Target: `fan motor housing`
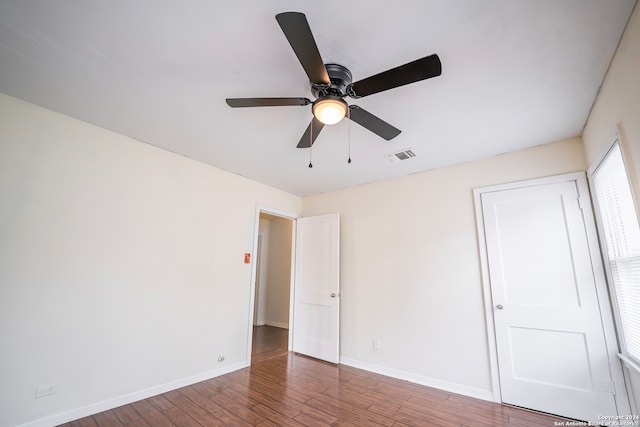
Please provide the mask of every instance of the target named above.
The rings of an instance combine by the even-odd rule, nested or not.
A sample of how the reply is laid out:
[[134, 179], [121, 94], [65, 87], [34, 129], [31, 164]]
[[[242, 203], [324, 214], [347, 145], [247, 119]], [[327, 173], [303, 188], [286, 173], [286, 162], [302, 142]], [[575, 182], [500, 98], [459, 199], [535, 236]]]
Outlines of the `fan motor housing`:
[[313, 95], [318, 98], [330, 95], [341, 97], [346, 96], [348, 87], [352, 82], [352, 73], [345, 67], [338, 64], [325, 64], [325, 67], [329, 76], [331, 83], [329, 87], [325, 86], [327, 85], [311, 83], [311, 90]]

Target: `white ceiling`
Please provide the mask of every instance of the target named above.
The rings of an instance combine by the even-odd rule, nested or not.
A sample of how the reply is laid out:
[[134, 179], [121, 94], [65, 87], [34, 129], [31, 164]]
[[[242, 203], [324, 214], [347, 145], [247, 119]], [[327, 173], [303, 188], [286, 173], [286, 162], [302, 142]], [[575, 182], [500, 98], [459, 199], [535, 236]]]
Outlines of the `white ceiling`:
[[[390, 178], [579, 136], [636, 0], [456, 0], [340, 1], [304, 2], [292, 0], [175, 1], [141, 0], [0, 0], [0, 91], [119, 133], [302, 196]], [[355, 81], [436, 52], [443, 63], [443, 76], [355, 100], [348, 99], [403, 131], [389, 143], [349, 120], [324, 128], [312, 150], [314, 168], [308, 169], [310, 150], [295, 148], [311, 118], [310, 106], [230, 109], [225, 102], [225, 97], [311, 97], [307, 77], [273, 16], [284, 11], [305, 12], [325, 63], [338, 63], [350, 68]], [[394, 164], [384, 155], [411, 147], [418, 157]], [[349, 140], [353, 162], [347, 165]]]

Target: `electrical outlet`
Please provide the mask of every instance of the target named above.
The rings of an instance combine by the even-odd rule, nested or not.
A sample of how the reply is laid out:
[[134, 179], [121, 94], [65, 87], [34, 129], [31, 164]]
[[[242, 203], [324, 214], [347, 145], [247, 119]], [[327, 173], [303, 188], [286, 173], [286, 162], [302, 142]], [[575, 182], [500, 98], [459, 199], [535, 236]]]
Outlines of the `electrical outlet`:
[[50, 385], [40, 386], [36, 388], [35, 397], [38, 398], [54, 394], [56, 393], [56, 384], [52, 384]]
[[376, 350], [380, 350], [381, 348], [381, 340], [378, 338], [374, 338], [373, 341], [373, 349]]

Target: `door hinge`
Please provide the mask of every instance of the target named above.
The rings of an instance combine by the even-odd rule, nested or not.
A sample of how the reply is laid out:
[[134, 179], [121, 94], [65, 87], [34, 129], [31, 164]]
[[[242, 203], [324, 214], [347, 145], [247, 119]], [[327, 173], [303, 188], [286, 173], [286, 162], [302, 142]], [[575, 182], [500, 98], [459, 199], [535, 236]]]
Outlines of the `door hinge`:
[[604, 380], [604, 391], [611, 394], [616, 395], [616, 389], [615, 384], [613, 380], [607, 379], [609, 380]]
[[563, 205], [565, 206], [569, 206], [573, 209], [579, 209], [583, 211], [588, 207], [588, 204], [584, 197], [567, 197], [563, 195], [562, 197]]
[[578, 197], [578, 205], [580, 209], [584, 211], [586, 209], [588, 209], [588, 205], [587, 201], [585, 197]]

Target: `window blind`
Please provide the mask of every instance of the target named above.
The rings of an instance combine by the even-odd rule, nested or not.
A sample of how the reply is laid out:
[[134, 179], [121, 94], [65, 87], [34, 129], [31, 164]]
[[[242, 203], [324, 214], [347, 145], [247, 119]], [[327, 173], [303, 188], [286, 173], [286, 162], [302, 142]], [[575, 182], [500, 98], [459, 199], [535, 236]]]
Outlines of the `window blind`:
[[640, 227], [634, 205], [632, 194], [619, 145], [615, 143], [590, 178], [594, 187], [596, 207], [602, 228], [603, 252], [605, 259], [605, 265], [614, 294], [617, 314], [621, 328], [623, 354], [640, 363]]

